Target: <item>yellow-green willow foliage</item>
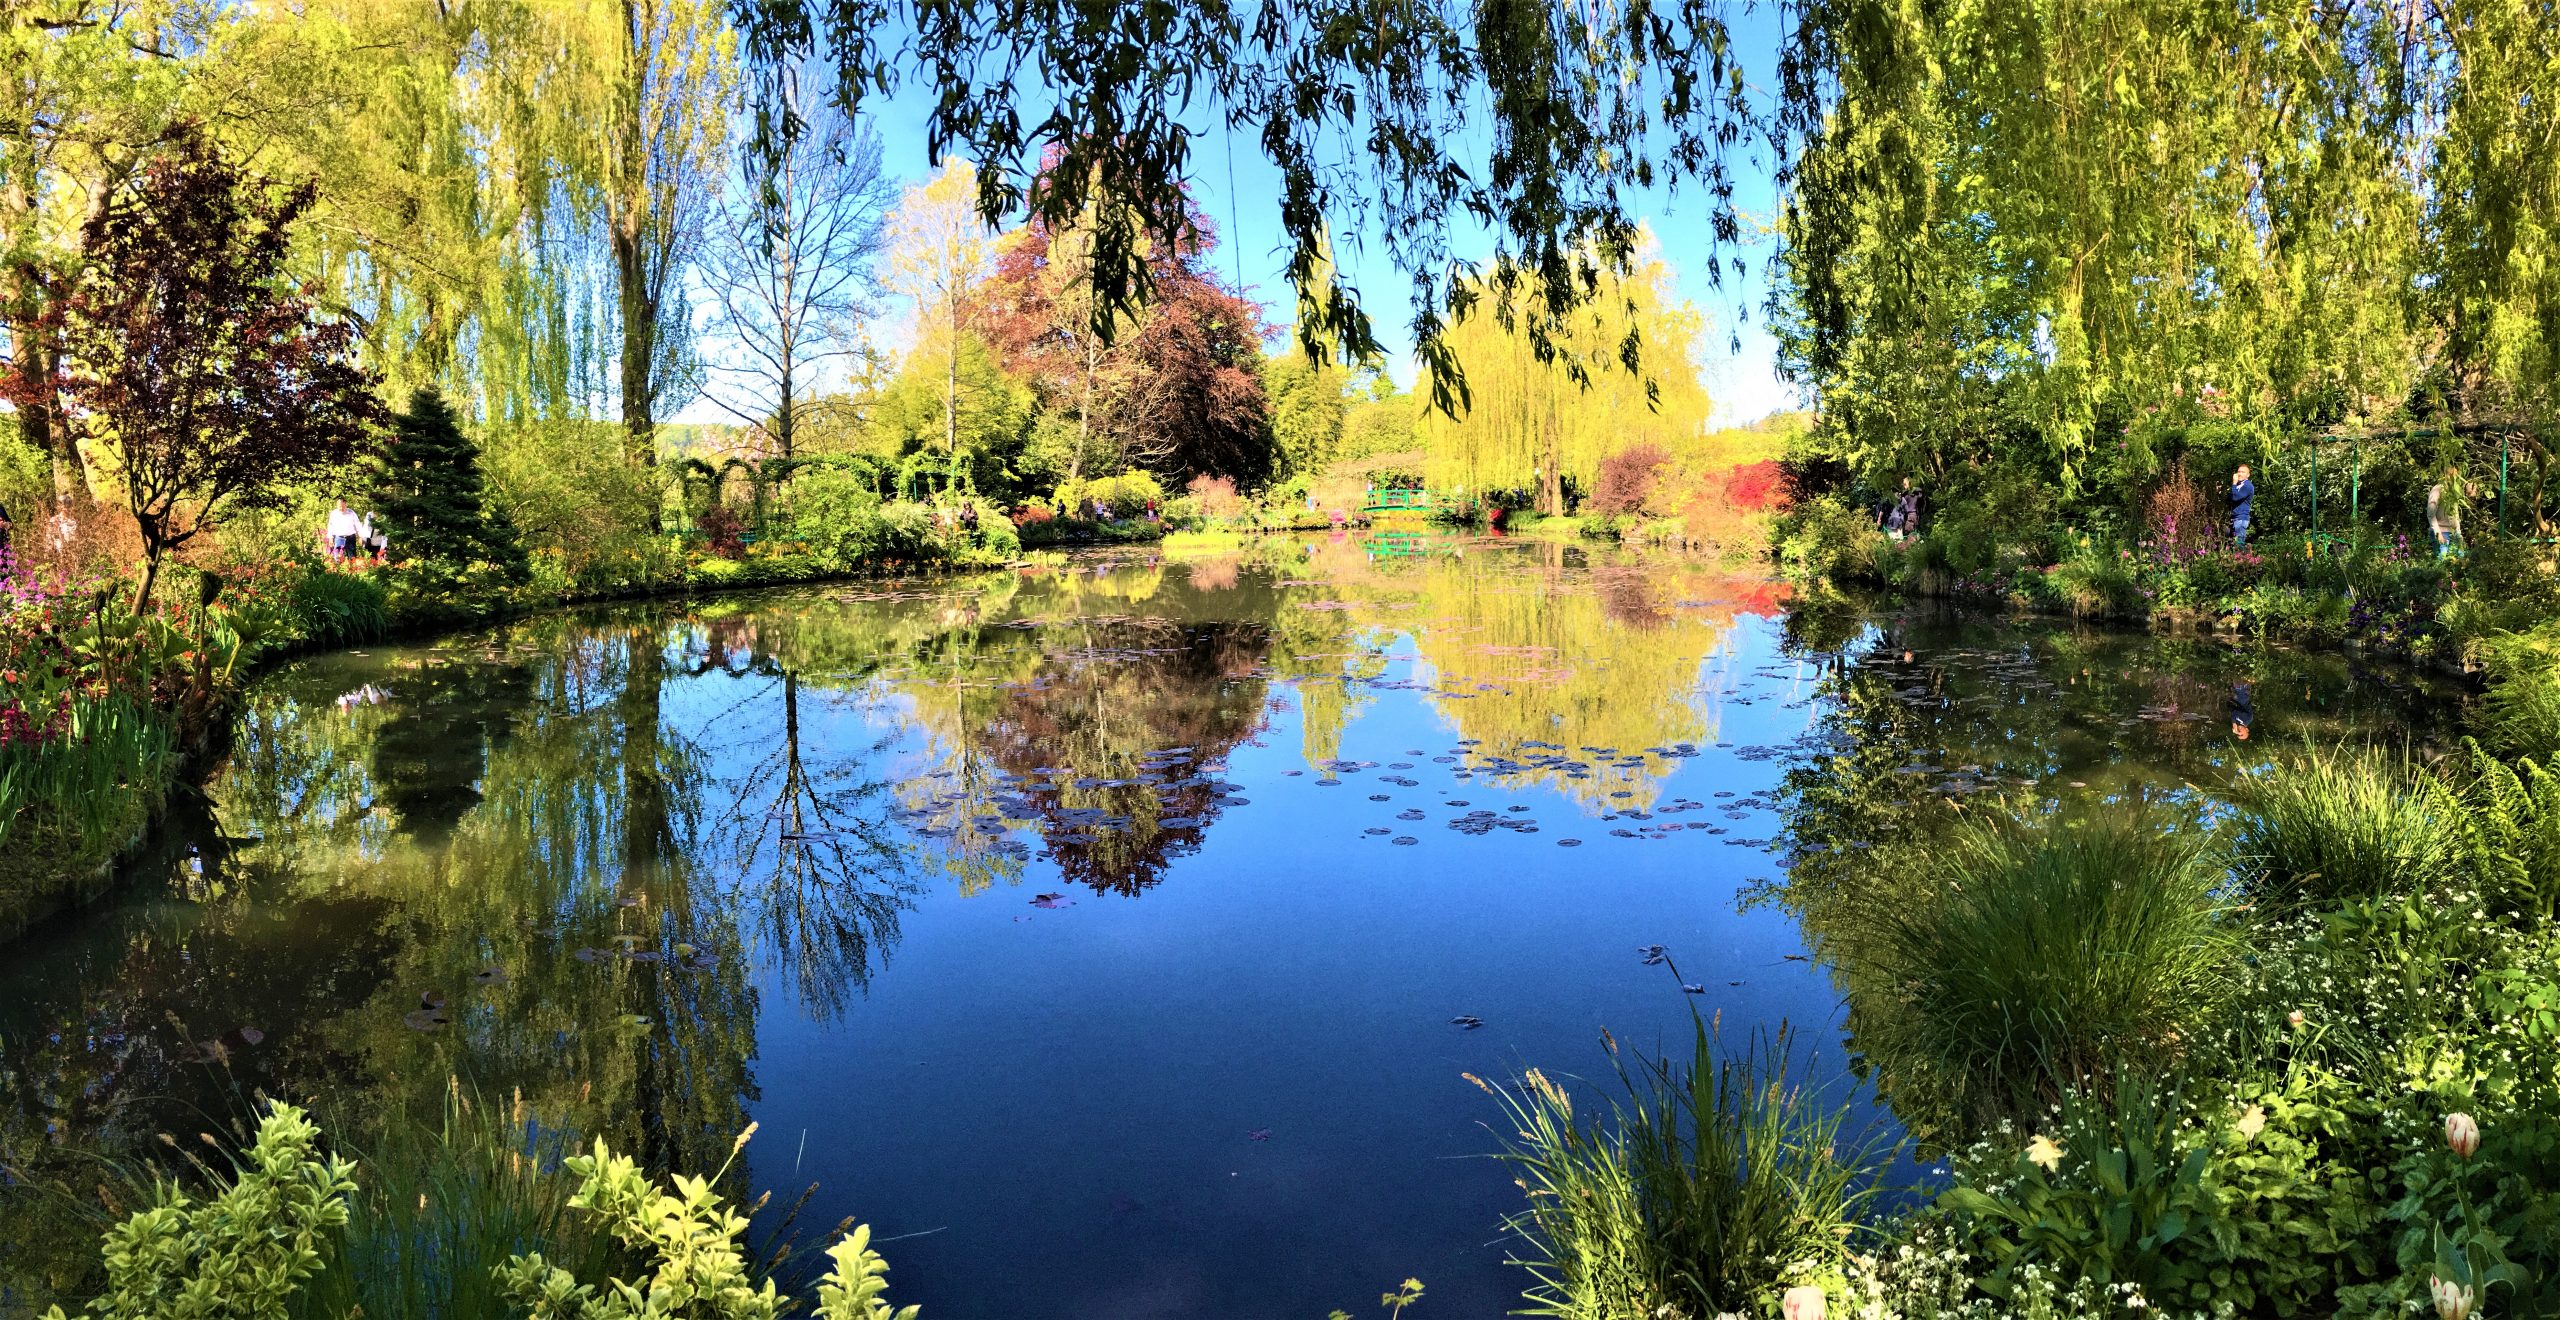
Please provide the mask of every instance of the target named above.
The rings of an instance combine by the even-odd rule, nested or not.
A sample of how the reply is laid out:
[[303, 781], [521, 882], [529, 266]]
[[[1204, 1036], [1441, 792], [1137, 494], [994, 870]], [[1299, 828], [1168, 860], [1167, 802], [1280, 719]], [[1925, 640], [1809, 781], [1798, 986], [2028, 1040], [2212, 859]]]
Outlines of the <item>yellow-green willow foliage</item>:
[[2528, 0], [2453, 0], [2443, 5], [2196, 5], [2173, 0], [2088, 4], [1907, 6], [1824, 0], [1803, 7], [1783, 65], [1783, 134], [1792, 144], [1776, 307], [1782, 366], [1816, 390], [1827, 437], [1861, 471], [1888, 476], [1988, 459], [2033, 463], [2071, 487], [2118, 461], [2142, 463], [2151, 438], [2199, 424], [2243, 427], [2269, 445], [2302, 431], [2431, 421], [2500, 422], [2551, 409], [2560, 262], [2547, 218], [2560, 208], [2560, 77], [2549, 58], [2550, 6]]
[[1464, 372], [1468, 404], [1459, 417], [1427, 412], [1416, 428], [1427, 452], [1426, 479], [1432, 488], [1473, 491], [1535, 489], [1539, 512], [1563, 513], [1565, 482], [1589, 486], [1602, 458], [1648, 441], [1675, 452], [1703, 430], [1711, 407], [1693, 359], [1704, 319], [1674, 292], [1672, 269], [1648, 239], [1623, 278], [1603, 276], [1599, 294], [1569, 319], [1553, 359], [1540, 361], [1525, 327], [1534, 295], [1524, 288], [1517, 294], [1515, 325], [1506, 329], [1490, 296], [1452, 323], [1445, 342]]

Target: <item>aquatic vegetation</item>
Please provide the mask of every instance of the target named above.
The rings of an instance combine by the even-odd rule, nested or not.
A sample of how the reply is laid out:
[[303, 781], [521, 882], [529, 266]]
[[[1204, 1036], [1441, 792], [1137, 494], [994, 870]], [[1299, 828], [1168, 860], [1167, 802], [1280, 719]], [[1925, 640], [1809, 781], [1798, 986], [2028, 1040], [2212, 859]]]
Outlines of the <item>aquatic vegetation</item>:
[[1623, 1099], [1613, 1098], [1607, 1112], [1578, 1114], [1568, 1087], [1534, 1068], [1506, 1087], [1470, 1078], [1496, 1097], [1513, 1132], [1499, 1154], [1529, 1198], [1507, 1225], [1528, 1253], [1519, 1262], [1533, 1278], [1522, 1314], [1601, 1320], [1606, 1317], [1765, 1312], [1790, 1287], [1838, 1282], [1847, 1268], [1852, 1235], [1888, 1157], [1872, 1142], [1842, 1147], [1843, 1112], [1832, 1096], [1790, 1078], [1792, 1036], [1783, 1030], [1752, 1051], [1724, 1056], [1715, 1030], [1694, 1012], [1690, 1059], [1632, 1056], [1606, 1041]]
[[2138, 812], [2107, 812], [2090, 816], [1966, 825], [1934, 847], [1913, 888], [1894, 888], [1852, 908], [1846, 959], [1872, 992], [1853, 1003], [1852, 1034], [1906, 1120], [1925, 1130], [1968, 1127], [2033, 1112], [2074, 1088], [2108, 1085], [2123, 1073], [2170, 1066], [2222, 998], [2238, 947], [2203, 840]]
[[2353, 898], [2426, 891], [2447, 879], [2456, 860], [2458, 804], [2438, 778], [2377, 751], [2343, 749], [2287, 757], [2277, 772], [2242, 777], [2229, 790], [2235, 809], [2229, 846], [2232, 869], [2246, 892], [2262, 902], [2324, 904]]

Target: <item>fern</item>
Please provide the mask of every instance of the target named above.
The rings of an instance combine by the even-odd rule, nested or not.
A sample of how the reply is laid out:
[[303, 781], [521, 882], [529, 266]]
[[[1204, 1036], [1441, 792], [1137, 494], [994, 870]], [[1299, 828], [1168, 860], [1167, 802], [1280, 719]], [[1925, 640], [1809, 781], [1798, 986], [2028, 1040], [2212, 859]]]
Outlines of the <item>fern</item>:
[[2560, 914], [2560, 775], [2525, 756], [2505, 761], [2485, 750], [2477, 740], [2466, 739], [2468, 783], [2464, 793], [2462, 845], [2466, 860], [2491, 904], [2527, 917], [2548, 920]]

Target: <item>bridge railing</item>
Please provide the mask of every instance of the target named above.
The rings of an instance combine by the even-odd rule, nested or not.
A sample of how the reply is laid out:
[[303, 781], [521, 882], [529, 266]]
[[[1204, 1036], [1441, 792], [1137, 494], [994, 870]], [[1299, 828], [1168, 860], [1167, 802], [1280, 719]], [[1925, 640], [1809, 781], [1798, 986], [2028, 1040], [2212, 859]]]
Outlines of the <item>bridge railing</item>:
[[1432, 492], [1420, 490], [1385, 489], [1370, 492], [1363, 507], [1368, 511], [1412, 510], [1428, 512], [1437, 506]]

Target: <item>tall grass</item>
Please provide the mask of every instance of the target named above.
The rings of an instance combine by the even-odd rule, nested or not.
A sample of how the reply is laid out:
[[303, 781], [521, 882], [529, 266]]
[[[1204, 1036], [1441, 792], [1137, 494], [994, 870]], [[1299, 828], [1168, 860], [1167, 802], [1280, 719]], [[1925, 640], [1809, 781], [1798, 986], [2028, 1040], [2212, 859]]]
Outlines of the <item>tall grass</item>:
[[364, 1317], [368, 1320], [465, 1320], [514, 1314], [494, 1271], [513, 1256], [532, 1252], [582, 1275], [600, 1274], [612, 1260], [610, 1242], [592, 1218], [568, 1206], [578, 1182], [560, 1172], [561, 1161], [574, 1152], [570, 1136], [533, 1118], [519, 1096], [504, 1104], [483, 1104], [457, 1083], [449, 1086], [442, 1114], [434, 1123], [396, 1116], [356, 1155], [358, 1189], [349, 1197], [349, 1218], [325, 1251], [326, 1265], [293, 1297], [297, 1317]]
[[291, 588], [290, 608], [295, 625], [313, 644], [326, 647], [367, 643], [385, 635], [391, 623], [387, 591], [368, 574], [314, 570], [304, 572]]
[[2458, 860], [2459, 803], [2435, 777], [2376, 751], [2338, 751], [2297, 756], [2236, 783], [2229, 795], [2238, 811], [2230, 836], [2231, 870], [2251, 897], [2262, 902], [2325, 906], [2348, 900], [2419, 891], [2448, 879]]
[[164, 793], [175, 745], [172, 730], [155, 713], [118, 694], [102, 698], [73, 696], [69, 723], [59, 737], [0, 745], [0, 843], [12, 851], [67, 847], [84, 856], [104, 854], [142, 824]]
[[1534, 1276], [1522, 1314], [1598, 1320], [1677, 1314], [1703, 1318], [1727, 1311], [1769, 1314], [1786, 1286], [1841, 1277], [1852, 1229], [1886, 1158], [1873, 1144], [1841, 1150], [1842, 1108], [1790, 1082], [1787, 1034], [1748, 1055], [1722, 1058], [1715, 1033], [1693, 1013], [1694, 1049], [1685, 1068], [1666, 1058], [1625, 1060], [1610, 1041], [1612, 1063], [1625, 1096], [1602, 1115], [1579, 1114], [1565, 1088], [1533, 1069], [1514, 1087], [1483, 1086], [1498, 1098], [1515, 1134], [1500, 1154], [1529, 1198], [1507, 1225], [1527, 1250], [1518, 1260]]
[[1984, 1126], [2049, 1105], [2067, 1088], [2103, 1085], [2125, 1069], [2162, 1069], [2173, 1063], [2226, 992], [2237, 943], [2204, 841], [2132, 811], [2092, 817], [1968, 824], [1922, 861], [1921, 883], [1851, 904], [1846, 918], [1857, 927], [1844, 968], [1864, 990], [1854, 1001], [1853, 1032], [1906, 1121], [1916, 1128]]

